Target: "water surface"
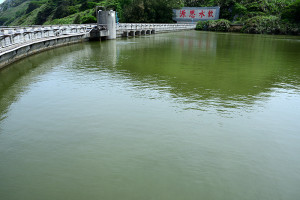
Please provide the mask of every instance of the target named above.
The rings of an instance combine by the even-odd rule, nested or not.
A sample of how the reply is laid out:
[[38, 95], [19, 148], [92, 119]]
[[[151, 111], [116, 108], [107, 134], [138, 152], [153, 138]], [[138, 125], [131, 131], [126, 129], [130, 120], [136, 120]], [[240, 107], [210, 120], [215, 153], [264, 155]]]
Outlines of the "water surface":
[[246, 199], [295, 200], [300, 199], [300, 60], [300, 37], [213, 33], [189, 31], [112, 41], [83, 43], [55, 49], [26, 58], [0, 71], [0, 199], [10, 200], [57, 199], [104, 199], [113, 200], [170, 199], [174, 200], [215, 199]]

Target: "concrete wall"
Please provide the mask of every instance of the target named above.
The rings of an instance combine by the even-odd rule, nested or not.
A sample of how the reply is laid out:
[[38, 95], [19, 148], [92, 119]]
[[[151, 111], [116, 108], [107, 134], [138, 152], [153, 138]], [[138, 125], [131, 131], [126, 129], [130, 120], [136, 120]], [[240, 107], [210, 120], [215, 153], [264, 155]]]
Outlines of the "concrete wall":
[[67, 45], [69, 44], [81, 42], [87, 40], [84, 35], [75, 35], [71, 36], [66, 36], [55, 38], [51, 38], [39, 41], [35, 41], [27, 44], [21, 45], [13, 49], [12, 49], [0, 54], [0, 69], [20, 59], [36, 53], [61, 46]]
[[[0, 33], [0, 69], [20, 59], [45, 50], [73, 43], [89, 40], [102, 40], [100, 38], [115, 39], [115, 32], [112, 37], [108, 37], [111, 30], [108, 30], [108, 25], [94, 24], [89, 24], [87, 25], [68, 25], [44, 27], [44, 26], [25, 27], [1, 28]], [[177, 31], [194, 29], [196, 24], [133, 24], [135, 23], [127, 24], [120, 24], [116, 25], [113, 19], [112, 26], [116, 28], [119, 37], [137, 36], [141, 35]]]

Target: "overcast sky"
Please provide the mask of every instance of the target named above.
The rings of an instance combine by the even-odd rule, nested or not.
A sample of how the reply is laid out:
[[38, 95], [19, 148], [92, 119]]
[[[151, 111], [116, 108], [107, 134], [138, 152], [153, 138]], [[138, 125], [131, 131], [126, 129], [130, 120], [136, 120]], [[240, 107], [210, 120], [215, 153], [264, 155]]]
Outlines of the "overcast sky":
[[0, 0], [0, 4], [5, 1], [6, 0]]

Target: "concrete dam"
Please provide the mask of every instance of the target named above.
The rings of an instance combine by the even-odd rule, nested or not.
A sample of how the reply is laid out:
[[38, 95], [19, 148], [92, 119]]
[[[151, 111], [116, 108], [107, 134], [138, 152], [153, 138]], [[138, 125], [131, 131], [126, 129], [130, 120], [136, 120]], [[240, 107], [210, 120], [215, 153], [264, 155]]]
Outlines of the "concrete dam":
[[195, 24], [188, 23], [170, 24], [128, 23], [116, 23], [115, 16], [115, 11], [98, 11], [97, 23], [93, 24], [82, 24], [60, 25], [39, 26], [17, 27], [0, 27], [0, 69], [20, 59], [39, 52], [42, 51], [53, 48], [78, 42], [93, 40], [97, 40], [99, 41], [109, 39], [115, 39], [119, 37], [132, 37], [160, 33], [195, 29]]

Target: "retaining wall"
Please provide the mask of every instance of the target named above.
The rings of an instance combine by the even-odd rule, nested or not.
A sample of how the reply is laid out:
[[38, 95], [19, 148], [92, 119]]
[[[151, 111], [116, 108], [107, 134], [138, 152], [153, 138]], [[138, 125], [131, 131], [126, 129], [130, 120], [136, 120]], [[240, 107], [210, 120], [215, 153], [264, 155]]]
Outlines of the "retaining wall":
[[[35, 26], [29, 27], [0, 27], [0, 69], [20, 59], [45, 50], [73, 43], [89, 40], [98, 40], [102, 38], [106, 38], [110, 35], [106, 25], [96, 24], [84, 24], [82, 25]], [[144, 24], [130, 23], [132, 24], [121, 23], [116, 26], [117, 32], [117, 36], [130, 36], [151, 34], [176, 31], [194, 29], [196, 25], [194, 24]]]
[[86, 41], [87, 39], [84, 34], [79, 34], [77, 35], [73, 35], [63, 36], [52, 38], [43, 39], [34, 41], [29, 43], [25, 43], [2, 53], [0, 53], [0, 69], [22, 58], [29, 56], [33, 54], [53, 48], [83, 41]]

